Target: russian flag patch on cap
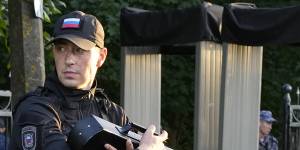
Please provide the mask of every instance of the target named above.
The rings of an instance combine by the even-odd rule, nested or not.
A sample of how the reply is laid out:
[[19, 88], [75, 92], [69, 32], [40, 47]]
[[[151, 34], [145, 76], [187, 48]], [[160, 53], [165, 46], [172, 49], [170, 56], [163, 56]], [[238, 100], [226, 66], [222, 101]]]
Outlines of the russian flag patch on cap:
[[63, 20], [62, 28], [64, 29], [65, 28], [79, 28], [80, 26], [80, 19], [78, 18], [67, 18]]

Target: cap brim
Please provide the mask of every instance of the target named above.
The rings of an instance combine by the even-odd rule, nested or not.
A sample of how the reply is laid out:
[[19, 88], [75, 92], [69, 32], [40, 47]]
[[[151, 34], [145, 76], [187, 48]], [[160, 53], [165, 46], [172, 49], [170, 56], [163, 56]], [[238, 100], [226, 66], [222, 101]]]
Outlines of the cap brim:
[[58, 40], [63, 39], [67, 40], [73, 43], [79, 47], [84, 50], [90, 50], [97, 45], [93, 42], [87, 39], [82, 38], [78, 36], [69, 34], [63, 34], [65, 35], [60, 35], [51, 40], [50, 42], [45, 45], [49, 45], [49, 44], [53, 43]]

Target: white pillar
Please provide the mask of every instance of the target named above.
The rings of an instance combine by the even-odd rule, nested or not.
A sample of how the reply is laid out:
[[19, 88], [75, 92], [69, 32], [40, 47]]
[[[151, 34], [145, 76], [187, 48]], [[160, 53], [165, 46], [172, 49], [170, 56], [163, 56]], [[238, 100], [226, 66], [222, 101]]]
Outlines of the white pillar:
[[122, 56], [121, 60], [122, 68], [121, 97], [122, 103], [124, 107], [125, 111], [131, 120], [136, 123], [146, 127], [153, 123], [160, 130], [161, 114], [161, 54], [159, 54], [159, 47], [122, 47]]
[[262, 69], [263, 47], [258, 47], [244, 46], [233, 44], [224, 44], [222, 77], [221, 94], [220, 123], [221, 123], [220, 130], [220, 139], [222, 144], [220, 148], [222, 150], [258, 150], [258, 136], [259, 114], [260, 107], [261, 87]]
[[196, 49], [196, 54], [195, 83], [195, 111], [194, 120], [195, 124], [194, 129], [194, 150], [218, 150], [219, 124], [219, 118], [220, 96], [221, 75], [222, 63], [222, 45], [214, 42], [207, 42], [197, 42]]

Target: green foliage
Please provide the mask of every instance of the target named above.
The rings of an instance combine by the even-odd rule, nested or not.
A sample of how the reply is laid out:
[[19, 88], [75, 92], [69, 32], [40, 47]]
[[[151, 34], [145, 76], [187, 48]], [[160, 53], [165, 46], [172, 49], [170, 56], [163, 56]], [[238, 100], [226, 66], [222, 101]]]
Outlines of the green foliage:
[[[44, 11], [43, 15], [44, 17], [44, 21], [48, 23], [51, 23], [51, 19], [50, 19], [49, 15], [60, 14], [61, 12], [55, 5], [53, 1], [51, 0], [46, 0], [44, 5], [43, 6]], [[65, 6], [64, 3], [61, 5]]]
[[195, 60], [194, 56], [186, 55], [181, 56], [177, 55], [164, 55], [162, 58], [162, 108], [162, 125], [165, 130], [169, 131], [169, 139], [167, 144], [171, 147], [175, 149], [181, 150], [185, 150], [193, 149], [193, 129], [194, 121], [193, 123], [194, 109], [194, 90]]
[[10, 64], [7, 62], [9, 62], [10, 54], [9, 56], [10, 50], [8, 44], [8, 6], [8, 1], [6, 0], [2, 0], [0, 3], [0, 59], [0, 89], [9, 89], [9, 74]]

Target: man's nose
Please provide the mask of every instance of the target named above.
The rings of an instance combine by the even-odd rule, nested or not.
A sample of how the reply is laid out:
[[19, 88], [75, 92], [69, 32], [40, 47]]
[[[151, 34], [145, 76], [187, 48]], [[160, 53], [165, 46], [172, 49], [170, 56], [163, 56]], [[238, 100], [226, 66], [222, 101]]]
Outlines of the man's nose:
[[70, 65], [75, 64], [75, 57], [72, 51], [73, 50], [67, 50], [66, 56], [65, 59], [65, 63], [66, 65]]

